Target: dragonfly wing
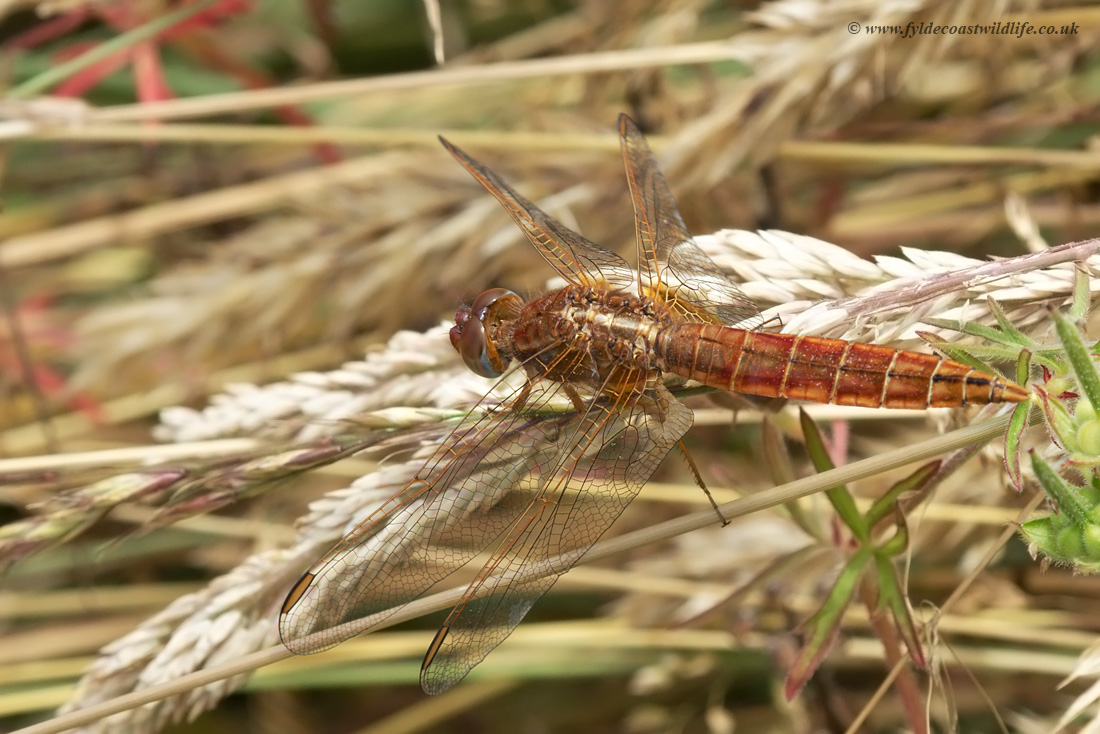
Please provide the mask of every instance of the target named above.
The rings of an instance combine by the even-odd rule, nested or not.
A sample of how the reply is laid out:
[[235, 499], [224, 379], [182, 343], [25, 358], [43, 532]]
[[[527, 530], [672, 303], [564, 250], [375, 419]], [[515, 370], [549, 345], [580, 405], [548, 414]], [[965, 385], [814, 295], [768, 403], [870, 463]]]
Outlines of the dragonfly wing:
[[762, 325], [764, 320], [758, 307], [733, 281], [729, 279], [694, 241], [688, 240], [673, 248], [668, 256], [665, 269], [666, 279], [670, 284], [669, 293], [664, 300], [672, 306], [673, 310], [690, 316], [697, 315], [708, 317], [691, 320], [715, 321], [720, 324], [747, 329], [754, 329]]
[[625, 290], [633, 285], [634, 275], [626, 261], [615, 253], [593, 243], [545, 212], [514, 190], [499, 176], [442, 137], [441, 143], [505, 208], [539, 252], [560, 275], [573, 285], [600, 286], [605, 284], [609, 290]]
[[598, 401], [561, 434], [561, 440], [568, 448], [559, 452], [557, 460], [540, 478], [536, 495], [502, 536], [491, 558], [442, 626], [427, 654], [421, 676], [423, 690], [437, 694], [453, 686], [513, 631], [537, 600], [588, 551], [627, 506], [692, 423], [692, 411], [674, 399], [663, 385], [639, 399], [632, 409], [621, 411]]
[[640, 294], [664, 302], [685, 319], [752, 328], [763, 322], [758, 307], [733, 281], [726, 277], [694, 241], [683, 220], [675, 200], [654, 155], [634, 122], [624, 114], [619, 116], [619, 130], [625, 169], [635, 213], [639, 263]]
[[488, 547], [525, 509], [525, 505], [513, 506], [506, 498], [535, 465], [552, 460], [559, 449], [557, 431], [568, 418], [561, 415], [535, 418], [509, 410], [472, 414], [448, 437], [414, 479], [349, 533], [307, 572], [288, 595], [280, 614], [280, 634], [286, 647], [299, 655], [322, 651], [359, 634], [387, 618]]

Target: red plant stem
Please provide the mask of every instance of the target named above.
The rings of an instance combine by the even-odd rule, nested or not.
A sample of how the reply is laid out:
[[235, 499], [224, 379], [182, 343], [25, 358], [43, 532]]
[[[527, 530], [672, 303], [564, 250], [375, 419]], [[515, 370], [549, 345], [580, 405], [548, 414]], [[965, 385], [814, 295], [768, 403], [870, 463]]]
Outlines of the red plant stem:
[[909, 724], [909, 730], [915, 734], [929, 734], [922, 696], [911, 666], [902, 659], [901, 645], [897, 631], [887, 614], [876, 610], [877, 594], [866, 575], [860, 585], [860, 597], [867, 609], [870, 625], [882, 644], [887, 671], [898, 666], [899, 672], [895, 685]]

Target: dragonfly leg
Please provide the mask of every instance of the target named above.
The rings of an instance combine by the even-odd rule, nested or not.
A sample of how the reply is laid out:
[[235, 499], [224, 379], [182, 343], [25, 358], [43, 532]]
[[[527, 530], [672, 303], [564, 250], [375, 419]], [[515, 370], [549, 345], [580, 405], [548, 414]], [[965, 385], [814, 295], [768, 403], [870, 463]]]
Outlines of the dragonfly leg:
[[578, 413], [583, 415], [586, 409], [584, 402], [578, 391], [572, 386], [566, 383], [562, 383], [563, 390], [572, 403], [575, 409]]
[[510, 407], [517, 412], [522, 411], [528, 400], [532, 392], [534, 384], [529, 378], [522, 387], [519, 392], [513, 400]]
[[730, 521], [723, 516], [718, 506], [705, 483], [692, 457], [681, 439], [677, 444], [694, 476], [696, 484], [703, 490], [723, 526], [729, 525]]

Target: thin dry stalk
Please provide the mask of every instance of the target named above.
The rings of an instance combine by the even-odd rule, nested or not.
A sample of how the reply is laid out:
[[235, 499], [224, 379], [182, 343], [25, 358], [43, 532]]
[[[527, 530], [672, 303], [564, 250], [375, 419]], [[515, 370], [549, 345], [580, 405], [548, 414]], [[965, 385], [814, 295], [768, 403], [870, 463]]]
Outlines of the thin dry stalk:
[[[302, 439], [322, 433], [346, 434], [348, 422], [359, 424], [410, 408], [382, 407], [378, 399], [456, 409], [472, 408], [486, 382], [469, 377], [464, 369], [458, 371], [441, 327], [425, 335], [403, 334], [393, 339], [387, 349], [328, 374], [310, 373], [264, 388], [242, 386], [214, 401], [203, 413], [181, 408], [166, 411], [161, 436], [188, 440], [238, 434], [273, 426], [281, 439], [293, 434]], [[426, 457], [438, 451], [434, 443], [427, 443], [412, 461], [383, 467], [315, 504], [300, 526], [301, 538], [292, 551], [277, 554], [265, 553], [248, 561], [240, 572], [261, 568], [265, 586], [252, 597], [268, 598], [295, 576], [298, 570], [382, 504], [411, 479]], [[976, 287], [989, 288], [987, 266], [971, 266], [958, 271], [928, 274], [923, 288], [911, 278], [904, 284], [906, 292], [923, 293], [938, 301], [952, 294], [945, 283], [957, 288], [976, 281]], [[224, 481], [196, 479], [182, 498], [183, 510], [167, 515], [167, 519], [215, 506], [240, 496], [225, 494]], [[1010, 261], [995, 263], [1001, 276], [1041, 264], [1054, 267], [1060, 259], [1076, 259], [1095, 251], [1096, 244], [1064, 248], [1043, 259], [1025, 255], [1019, 266]], [[384, 531], [376, 540], [377, 552], [387, 559], [401, 554], [406, 544], [420, 542], [399, 523], [394, 524], [395, 535]], [[189, 608], [187, 623], [178, 618], [181, 630], [192, 629], [195, 623], [209, 624], [212, 612], [206, 606]], [[118, 665], [119, 653], [113, 648], [106, 653], [102, 676], [117, 677], [113, 670], [134, 668], [128, 654], [125, 665]], [[157, 714], [151, 721], [162, 723], [162, 716], [179, 717], [195, 711], [193, 704], [176, 700], [169, 706], [170, 714]], [[264, 460], [265, 480], [291, 469], [273, 456]], [[844, 257], [832, 261], [833, 273], [853, 277], [856, 260], [844, 268]], [[1032, 278], [1030, 284], [1047, 282], [1046, 295], [1059, 290], [1061, 277]], [[793, 248], [809, 240], [771, 234], [772, 240]], [[441, 423], [429, 434], [418, 428], [411, 434], [420, 440], [445, 435]], [[462, 502], [471, 510], [500, 500], [467, 497]], [[234, 463], [235, 488], [249, 487], [242, 466]], [[265, 614], [261, 608], [245, 611], [252, 619]], [[398, 434], [387, 445], [409, 441]], [[849, 299], [847, 305], [858, 310], [859, 299]], [[129, 649], [131, 639], [120, 641], [120, 649]], [[360, 572], [370, 564], [366, 559], [356, 567]], [[164, 641], [167, 650], [182, 643]], [[197, 670], [197, 663], [190, 657], [189, 670]], [[806, 263], [805, 254], [789, 259]], [[151, 657], [148, 666], [164, 665]], [[776, 548], [774, 560], [786, 552]], [[867, 268], [861, 269], [863, 276], [873, 275]], [[877, 302], [878, 292], [868, 297]], [[926, 255], [926, 264], [936, 258]]]
[[[66, 481], [72, 492], [3, 530], [24, 556], [50, 546], [67, 547], [91, 517], [122, 510], [171, 523], [228, 502], [263, 501], [274, 480], [332, 460], [355, 441], [402, 457], [314, 504], [291, 551], [263, 551], [194, 596], [186, 597], [110, 647], [81, 684], [85, 703], [148, 688], [186, 671], [206, 671], [271, 643], [271, 614], [295, 576], [358, 518], [399, 488], [487, 386], [459, 366], [440, 329], [423, 330], [488, 285], [541, 290], [546, 272], [492, 202], [442, 160], [431, 136], [443, 130], [473, 152], [504, 150], [485, 159], [537, 201], [599, 243], [626, 249], [629, 211], [608, 122], [624, 109], [663, 133], [665, 171], [697, 232], [737, 224], [813, 233], [723, 231], [699, 240], [787, 330], [913, 345], [918, 326], [928, 316], [990, 323], [986, 297], [993, 295], [1028, 332], [1041, 335], [1044, 303], [1064, 304], [1072, 281], [1067, 267], [1041, 259], [1080, 256], [1055, 247], [1035, 260], [995, 262], [908, 249], [902, 257], [856, 258], [826, 243], [841, 242], [869, 255], [908, 245], [987, 252], [1002, 234], [1002, 255], [1090, 236], [1100, 220], [1090, 195], [1097, 155], [1080, 142], [1080, 131], [1095, 123], [1090, 80], [1100, 10], [944, 0], [832, 3], [792, 0], [764, 4], [749, 21], [695, 0], [667, 0], [641, 12], [613, 3], [582, 3], [566, 14], [457, 58], [444, 71], [322, 83], [145, 105], [97, 108], [45, 99], [0, 103], [0, 136], [34, 147], [34, 165], [6, 160], [6, 183], [50, 194], [4, 214], [0, 261], [18, 269], [12, 282], [58, 295], [48, 324], [64, 338], [31, 345], [34, 359], [76, 369], [76, 387], [101, 404], [111, 426], [187, 400], [236, 365], [247, 365], [205, 409], [165, 409], [158, 437], [246, 436], [257, 444], [224, 458], [117, 459]], [[1020, 707], [1012, 666], [1066, 675], [1068, 655], [1040, 655], [1005, 629], [1037, 631], [1078, 651], [1088, 632], [1072, 605], [1086, 608], [1095, 592], [1083, 580], [1028, 572], [1024, 583], [997, 573], [962, 574], [985, 565], [1000, 545], [993, 516], [1019, 504], [998, 485], [996, 465], [970, 461], [940, 486], [938, 499], [957, 509], [951, 522], [917, 513], [913, 519], [914, 588], [934, 599], [969, 586], [939, 630], [991, 641], [960, 648], [960, 662], [997, 673], [994, 701], [1010, 713]], [[827, 551], [796, 556], [804, 537], [782, 515], [757, 515], [730, 533], [698, 531], [671, 547], [635, 554], [635, 573], [615, 584], [640, 587], [613, 614], [630, 618], [635, 639], [657, 646], [636, 628], [684, 621], [754, 576], [774, 583], [722, 619], [746, 644], [773, 651], [788, 647], [789, 619], [812, 608], [833, 568]], [[949, 35], [900, 42], [896, 35], [850, 34], [847, 23], [906, 24], [909, 20], [960, 24], [1018, 20], [1081, 24], [1079, 36], [1038, 39]], [[243, 111], [324, 98], [314, 130], [145, 123]], [[637, 677], [662, 687], [713, 685], [707, 696], [725, 704], [722, 669], [670, 654]], [[152, 728], [210, 707], [229, 687], [182, 691], [112, 725]], [[723, 450], [702, 455], [703, 474], [728, 478], [741, 492], [763, 484], [759, 460]], [[850, 454], [871, 454], [924, 440], [915, 426], [878, 421], [873, 436], [852, 432]], [[321, 140], [381, 148], [323, 170], [289, 147]], [[837, 666], [881, 660], [859, 620]], [[59, 421], [56, 435], [103, 437], [88, 414]], [[274, 365], [292, 348], [295, 363], [327, 367], [257, 387], [290, 371]], [[191, 473], [157, 495], [142, 490], [180, 465]], [[0, 418], [5, 427], [27, 423], [20, 393]], [[326, 368], [362, 351], [351, 337], [385, 346], [334, 371]], [[733, 170], [741, 161], [765, 171], [759, 182]], [[967, 628], [963, 621], [989, 616], [1012, 621]], [[887, 480], [870, 478], [857, 488], [872, 497]], [[808, 512], [827, 528], [830, 517], [807, 500]], [[24, 424], [4, 446], [26, 446]], [[750, 497], [740, 509], [764, 507], [770, 500]], [[700, 441], [714, 440], [713, 428], [698, 426]], [[791, 573], [769, 564], [796, 558]], [[443, 32], [456, 30], [443, 5]], [[40, 501], [48, 482], [27, 491]], [[1095, 290], [1096, 258], [1087, 259]], [[1089, 693], [1071, 711], [1092, 705]]]
[[[148, 706], [102, 724], [103, 707], [95, 706], [95, 714], [85, 718], [75, 711], [58, 722], [58, 726], [93, 724], [87, 731], [110, 731], [120, 725], [154, 728], [196, 714], [207, 695], [224, 696], [226, 684], [208, 685], [211, 680], [222, 680], [250, 669], [248, 665], [266, 664], [286, 656], [270, 650], [245, 656], [247, 649], [259, 649], [274, 627], [268, 622], [254, 620], [270, 586], [281, 582], [294, 564], [297, 548], [290, 552], [276, 551], [258, 554], [199, 594], [185, 596], [134, 632], [119, 640], [94, 668], [86, 694], [89, 700], [102, 700], [101, 687], [130, 705], [149, 702]], [[1006, 419], [996, 419], [909, 447], [903, 448], [779, 487], [772, 491], [725, 504], [720, 509], [729, 518], [739, 517], [819, 492], [838, 483], [845, 483], [995, 436], [1004, 430]], [[713, 514], [708, 510], [601, 543], [586, 555], [587, 563], [713, 525]], [[379, 626], [386, 627], [453, 605], [464, 590], [460, 588], [411, 602]], [[120, 691], [139, 686], [140, 679], [163, 680], [145, 690], [119, 696]], [[27, 730], [27, 734], [44, 734], [61, 730], [47, 723]], [[214, 646], [203, 633], [215, 621], [221, 622]], [[235, 661], [202, 671], [206, 660]], [[133, 669], [144, 661], [156, 668], [139, 673]], [[163, 653], [170, 648], [183, 654], [181, 658]], [[196, 670], [194, 674], [181, 675], [185, 667]], [[121, 705], [111, 705], [111, 712], [122, 711]], [[171, 668], [173, 675], [166, 675], [163, 666]], [[176, 631], [166, 638], [173, 623]], [[207, 687], [191, 689], [191, 684]]]

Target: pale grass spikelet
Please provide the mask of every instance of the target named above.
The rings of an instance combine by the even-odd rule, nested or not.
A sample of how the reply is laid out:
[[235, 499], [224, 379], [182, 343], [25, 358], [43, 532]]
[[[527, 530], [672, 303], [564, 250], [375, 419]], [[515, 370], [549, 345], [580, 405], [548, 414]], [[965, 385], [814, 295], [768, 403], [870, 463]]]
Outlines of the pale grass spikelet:
[[[257, 553], [201, 591], [182, 598], [131, 633], [104, 649], [82, 680], [77, 696], [66, 710], [84, 707], [120, 694], [168, 681], [188, 672], [233, 659], [271, 644], [276, 638], [272, 601], [280, 599], [301, 571], [403, 487], [420, 471], [452, 428], [456, 410], [392, 407], [334, 422], [329, 415], [321, 424], [327, 431], [356, 429], [360, 446], [383, 456], [418, 445], [410, 461], [385, 464], [342, 489], [332, 491], [310, 505], [308, 514], [297, 523], [298, 538], [290, 549]], [[239, 678], [191, 691], [109, 719], [93, 731], [155, 731], [161, 726], [196, 716], [241, 683]], [[459, 523], [466, 514], [494, 504], [512, 485], [469, 480], [479, 462], [466, 462], [462, 471], [451, 476], [452, 484], [467, 488], [439, 505], [442, 520]], [[404, 557], [422, 541], [397, 519], [371, 539], [360, 566], [347, 566], [345, 575], [334, 575], [328, 580], [345, 583], [370, 568], [370, 558]], [[465, 375], [452, 386], [434, 376], [435, 386], [428, 394], [441, 403], [460, 402], [471, 382]], [[367, 356], [366, 365], [424, 366], [425, 360], [391, 362], [383, 349]], [[278, 454], [253, 462], [260, 473], [281, 472]], [[209, 494], [209, 486], [197, 486], [198, 500], [207, 510], [223, 502]], [[346, 376], [331, 380], [310, 376], [304, 382], [348, 388]], [[529, 445], [515, 444], [511, 456], [517, 465], [524, 465]], [[405, 333], [395, 340], [404, 347], [423, 336]], [[438, 328], [428, 337], [452, 350]], [[390, 400], [424, 392], [418, 391], [397, 391]], [[467, 492], [470, 486], [482, 486], [488, 494]], [[162, 513], [165, 522], [176, 518], [180, 513]], [[370, 392], [378, 389], [377, 383], [369, 382]], [[365, 370], [351, 370], [358, 377]], [[414, 503], [406, 513], [417, 511]]]
[[[206, 513], [272, 487], [277, 482], [313, 468], [324, 465], [383, 441], [395, 427], [391, 423], [343, 440], [319, 439], [288, 450], [269, 449], [267, 453], [189, 462], [187, 466], [163, 466], [119, 474], [63, 491], [48, 501], [29, 507], [37, 514], [0, 527], [0, 573], [6, 572], [11, 566], [39, 552], [72, 540], [93, 526], [117, 507], [129, 505], [155, 506], [158, 510], [145, 520], [145, 531], [171, 524], [183, 518]], [[423, 420], [437, 422], [440, 417], [432, 415]]]
[[[288, 582], [282, 564], [286, 551], [270, 551], [253, 556], [228, 573], [210, 582], [205, 589], [180, 598], [124, 636], [104, 647], [81, 679], [74, 694], [61, 712], [77, 711], [121, 695], [175, 679], [187, 673], [229, 662], [273, 644], [278, 638], [270, 618], [271, 602]], [[79, 730], [93, 734], [123, 731], [138, 733], [155, 732], [168, 725], [194, 719], [242, 683], [245, 677], [239, 676], [187, 691], [104, 719]]]
[[149, 521], [152, 526], [166, 525], [182, 518], [209, 512], [249, 496], [268, 491], [278, 483], [309, 470], [330, 464], [342, 458], [366, 449], [384, 439], [385, 431], [376, 431], [354, 436], [312, 440], [286, 450], [273, 448], [256, 457], [240, 456], [193, 469], [189, 480], [173, 492]]
[[241, 435], [304, 440], [345, 430], [347, 418], [388, 410], [430, 407], [443, 409], [468, 407], [493, 384], [465, 370], [446, 338], [449, 322], [423, 333], [407, 331], [397, 332], [381, 349], [369, 353], [363, 360], [347, 363], [334, 371], [298, 373], [283, 381], [261, 386], [238, 384], [229, 386], [224, 393], [214, 396], [207, 407], [199, 411], [181, 406], [165, 409], [153, 434], [161, 441], [189, 441]]
[[164, 468], [140, 472], [133, 472], [116, 475], [65, 491], [51, 501], [29, 508], [39, 513], [27, 518], [0, 526], [0, 574], [6, 572], [12, 565], [48, 548], [61, 544], [79, 535], [97, 522], [114, 507], [120, 504], [152, 499], [162, 495], [175, 486], [186, 476], [186, 471], [172, 468]]
[[438, 442], [446, 436], [448, 429], [440, 428], [421, 436], [424, 445], [409, 461], [397, 463], [384, 463], [371, 472], [352, 481], [349, 486], [328, 492], [322, 497], [310, 503], [308, 510], [294, 525], [298, 535], [287, 559], [287, 563], [299, 571], [314, 561], [337, 541], [355, 528], [368, 516], [410, 482], [424, 463], [436, 450]]
[[205, 514], [281, 485], [292, 477], [380, 445], [383, 453], [403, 449], [422, 431], [427, 431], [431, 445], [450, 430], [446, 427], [458, 415], [455, 410], [394, 407], [357, 416], [354, 423], [324, 424], [327, 431], [338, 435], [300, 441], [289, 447], [273, 445], [249, 454], [188, 461], [185, 465], [163, 466], [116, 475], [63, 492], [49, 502], [30, 508], [39, 514], [0, 527], [0, 573], [39, 552], [76, 538], [120, 505], [153, 505], [157, 510], [145, 518], [144, 530], [166, 526], [188, 517]]
[[[907, 258], [879, 257], [872, 264], [840, 248], [814, 238], [775, 231], [755, 233], [738, 230], [724, 230], [695, 240], [719, 266], [745, 280], [742, 286], [746, 293], [780, 304], [764, 311], [765, 319], [780, 317], [783, 332], [888, 343], [905, 349], [918, 345], [917, 329], [950, 338], [949, 332], [920, 323], [927, 318], [954, 319], [988, 323], [992, 320], [984, 299], [992, 296], [1021, 328], [1040, 325], [1046, 304], [1063, 305], [1071, 297], [1074, 280], [1074, 263], [1079, 262], [1089, 269], [1092, 293], [1100, 293], [1100, 241], [1073, 243], [1042, 252], [988, 262], [944, 252], [904, 249]], [[830, 300], [821, 301], [823, 294], [830, 294]]]
[[84, 531], [100, 518], [81, 509], [67, 508], [49, 513], [10, 523], [0, 528], [0, 572], [6, 572], [12, 565], [52, 546], [60, 544]]

